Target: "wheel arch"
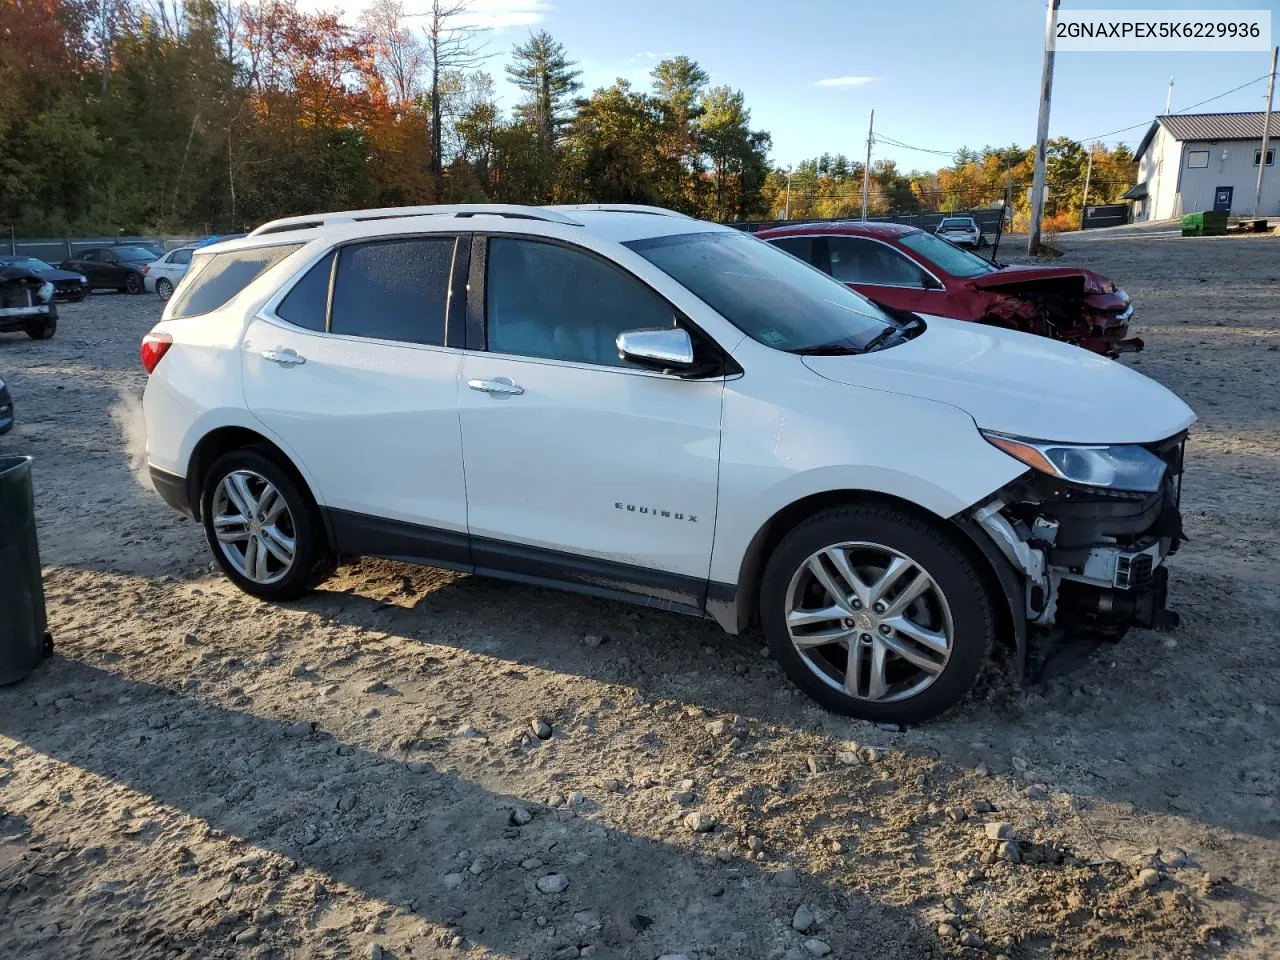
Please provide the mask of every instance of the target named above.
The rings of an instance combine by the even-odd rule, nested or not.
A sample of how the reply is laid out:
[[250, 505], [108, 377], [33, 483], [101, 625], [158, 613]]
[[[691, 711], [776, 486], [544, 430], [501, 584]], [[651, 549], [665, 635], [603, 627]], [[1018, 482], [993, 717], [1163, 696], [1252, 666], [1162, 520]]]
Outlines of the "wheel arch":
[[767, 560], [789, 530], [809, 516], [829, 507], [851, 505], [881, 505], [901, 511], [929, 525], [953, 541], [973, 563], [987, 586], [998, 616], [997, 640], [1014, 649], [1020, 673], [1025, 656], [1025, 619], [1020, 620], [1013, 572], [993, 547], [985, 550], [981, 539], [984, 535], [961, 515], [948, 519], [906, 499], [880, 491], [846, 488], [811, 493], [780, 508], [761, 525], [750, 540], [741, 561], [736, 585], [710, 583], [708, 595], [708, 611], [727, 632], [739, 634], [757, 622], [761, 581]]
[[320, 509], [320, 502], [314, 489], [293, 459], [281, 446], [265, 435], [251, 428], [238, 425], [225, 425], [210, 430], [196, 443], [188, 460], [186, 479], [186, 497], [192, 516], [198, 523], [201, 519], [202, 496], [206, 474], [218, 458], [233, 450], [251, 448], [263, 453], [279, 464], [311, 499], [323, 519], [325, 532], [330, 544], [335, 543], [327, 511]]

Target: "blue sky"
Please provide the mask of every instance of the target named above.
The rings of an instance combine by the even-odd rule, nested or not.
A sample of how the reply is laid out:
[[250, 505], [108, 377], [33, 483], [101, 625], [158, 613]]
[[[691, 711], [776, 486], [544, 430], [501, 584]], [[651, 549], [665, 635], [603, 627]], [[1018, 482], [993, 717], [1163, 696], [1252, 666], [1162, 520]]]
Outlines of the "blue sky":
[[[905, 143], [942, 150], [1034, 142], [1046, 6], [1035, 0], [751, 0], [472, 0], [475, 16], [493, 26], [487, 48], [496, 54], [487, 64], [507, 105], [515, 101], [502, 69], [511, 45], [539, 27], [549, 30], [579, 63], [586, 92], [623, 77], [646, 89], [651, 65], [666, 55], [685, 54], [698, 61], [716, 82], [743, 89], [755, 126], [773, 134], [773, 161], [783, 166], [829, 151], [862, 157], [868, 111], [875, 108], [877, 131]], [[1268, 73], [1269, 53], [1058, 53], [1050, 134], [1083, 139], [1140, 123], [1140, 127], [1103, 138], [1135, 146], [1153, 116], [1164, 109], [1169, 77], [1174, 76], [1173, 110], [1179, 110]], [[1146, 0], [1064, 0], [1064, 6], [1079, 9], [1171, 8], [1190, 9], [1271, 9], [1274, 29], [1280, 30], [1280, 0]], [[1206, 111], [1262, 110], [1267, 86], [1261, 82], [1199, 109]], [[893, 158], [903, 168], [935, 169], [947, 158], [878, 144], [875, 155]], [[407, 10], [420, 9], [424, 0], [405, 0]]]

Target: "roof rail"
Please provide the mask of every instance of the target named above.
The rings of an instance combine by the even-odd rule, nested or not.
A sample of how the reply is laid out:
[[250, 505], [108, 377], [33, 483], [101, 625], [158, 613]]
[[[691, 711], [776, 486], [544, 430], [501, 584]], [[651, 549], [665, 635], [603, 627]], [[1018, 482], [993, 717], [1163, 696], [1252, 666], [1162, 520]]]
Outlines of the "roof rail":
[[551, 208], [510, 204], [444, 204], [434, 205], [409, 206], [333, 212], [282, 218], [270, 221], [251, 231], [247, 236], [259, 236], [293, 230], [312, 229], [330, 224], [351, 223], [424, 216], [446, 216], [457, 217], [492, 216], [543, 221], [581, 227], [581, 223]]
[[617, 203], [584, 203], [582, 204], [556, 205], [544, 209], [568, 211], [589, 211], [631, 213], [665, 216], [684, 219], [695, 219], [687, 215], [670, 209], [649, 205]]

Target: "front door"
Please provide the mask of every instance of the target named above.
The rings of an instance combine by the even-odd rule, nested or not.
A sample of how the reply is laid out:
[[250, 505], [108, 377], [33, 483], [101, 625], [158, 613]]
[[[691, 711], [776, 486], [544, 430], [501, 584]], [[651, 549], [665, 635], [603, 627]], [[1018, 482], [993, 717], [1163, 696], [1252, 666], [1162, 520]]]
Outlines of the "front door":
[[[445, 346], [445, 323], [456, 237], [432, 236], [365, 241], [340, 247], [311, 268], [277, 303], [252, 322], [243, 341], [244, 386], [248, 407], [308, 470], [322, 506], [327, 508], [340, 551], [468, 566], [465, 496], [457, 405], [457, 379], [462, 352]], [[332, 305], [326, 310], [332, 270]]]
[[1214, 212], [1221, 212], [1230, 213], [1232, 208], [1233, 194], [1234, 189], [1233, 186], [1220, 186], [1215, 189], [1214, 200]]
[[472, 310], [483, 314], [487, 349], [468, 352], [463, 364], [459, 399], [472, 551], [477, 571], [513, 574], [531, 582], [570, 581], [601, 595], [659, 596], [671, 607], [700, 609], [704, 600], [714, 531], [723, 379], [690, 380], [642, 370], [619, 358], [614, 340], [622, 330], [673, 326], [676, 310], [647, 286], [610, 262], [578, 248], [533, 240], [490, 238], [483, 289], [473, 291]]
[[861, 237], [830, 235], [818, 244], [819, 267], [873, 301], [898, 310], [917, 311], [927, 289], [928, 277], [918, 265], [887, 244]]

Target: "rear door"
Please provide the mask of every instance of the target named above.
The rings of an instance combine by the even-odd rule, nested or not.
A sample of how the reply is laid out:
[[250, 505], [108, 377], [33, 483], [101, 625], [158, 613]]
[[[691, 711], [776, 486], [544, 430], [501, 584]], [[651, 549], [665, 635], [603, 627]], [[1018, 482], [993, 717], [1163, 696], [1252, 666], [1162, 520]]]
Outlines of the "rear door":
[[94, 249], [75, 254], [71, 260], [65, 262], [67, 269], [74, 270], [85, 275], [92, 287], [102, 286], [100, 251]]
[[[466, 507], [457, 398], [461, 351], [445, 344], [451, 289], [465, 287], [465, 266], [469, 247], [455, 235], [379, 238], [350, 243], [325, 254], [251, 322], [243, 342], [244, 386], [248, 407], [305, 467], [328, 514], [341, 551], [467, 566]], [[457, 329], [465, 322], [465, 294], [458, 294]]]

